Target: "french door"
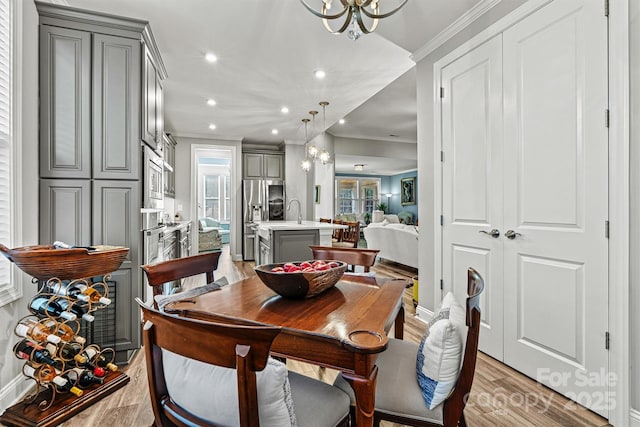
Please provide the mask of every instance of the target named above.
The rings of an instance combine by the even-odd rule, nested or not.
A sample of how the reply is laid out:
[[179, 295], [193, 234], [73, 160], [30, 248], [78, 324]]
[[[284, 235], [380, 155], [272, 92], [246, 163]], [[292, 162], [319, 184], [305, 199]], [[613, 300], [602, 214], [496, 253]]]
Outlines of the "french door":
[[483, 329], [480, 334], [481, 350], [603, 415], [608, 416], [607, 351], [605, 347], [608, 317], [608, 244], [605, 232], [608, 215], [608, 136], [604, 118], [607, 105], [607, 24], [600, 3], [590, 0], [555, 0], [493, 39], [440, 70], [445, 96], [442, 100], [443, 194], [443, 278], [445, 286], [463, 298], [463, 271], [469, 266], [477, 267], [488, 283], [483, 300]]

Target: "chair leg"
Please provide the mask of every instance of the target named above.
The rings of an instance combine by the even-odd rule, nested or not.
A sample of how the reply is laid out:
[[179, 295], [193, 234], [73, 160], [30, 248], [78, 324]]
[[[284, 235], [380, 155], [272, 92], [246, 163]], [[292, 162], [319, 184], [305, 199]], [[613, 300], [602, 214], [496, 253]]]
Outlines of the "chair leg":
[[464, 412], [462, 412], [458, 423], [460, 427], [466, 427], [466, 422], [464, 414]]

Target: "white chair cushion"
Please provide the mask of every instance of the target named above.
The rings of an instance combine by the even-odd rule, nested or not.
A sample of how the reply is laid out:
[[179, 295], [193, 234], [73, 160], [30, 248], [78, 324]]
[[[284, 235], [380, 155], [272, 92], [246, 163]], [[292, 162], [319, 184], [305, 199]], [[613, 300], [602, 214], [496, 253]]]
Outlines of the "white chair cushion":
[[[336, 426], [349, 414], [350, 404], [349, 396], [341, 390], [326, 383], [289, 371], [289, 378], [297, 422], [300, 426], [309, 427], [321, 427]], [[260, 419], [262, 425], [264, 425]]]
[[[216, 366], [181, 356], [163, 349], [162, 354], [167, 389], [174, 402], [184, 409], [213, 424], [228, 426], [239, 426], [237, 387], [237, 372], [233, 369]], [[276, 360], [269, 358], [267, 365], [263, 371], [256, 374], [260, 424], [266, 426], [293, 426], [297, 425], [287, 368], [284, 364]]]
[[417, 354], [416, 367], [418, 383], [422, 391], [423, 398], [429, 409], [433, 409], [447, 398], [453, 389], [457, 381], [461, 364], [466, 333], [465, 310], [455, 300], [450, 291], [445, 297], [440, 308], [429, 322], [427, 330], [420, 343]]

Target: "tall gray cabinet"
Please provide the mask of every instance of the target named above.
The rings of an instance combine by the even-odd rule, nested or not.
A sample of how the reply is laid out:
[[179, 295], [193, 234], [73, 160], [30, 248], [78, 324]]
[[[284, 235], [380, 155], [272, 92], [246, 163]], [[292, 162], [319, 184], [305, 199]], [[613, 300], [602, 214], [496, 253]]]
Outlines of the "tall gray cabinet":
[[[141, 343], [139, 310], [133, 299], [141, 295], [142, 278], [140, 269], [141, 255], [140, 209], [142, 205], [142, 185], [141, 140], [143, 136], [142, 117], [143, 87], [147, 88], [145, 60], [154, 60], [154, 74], [158, 68], [164, 69], [147, 22], [91, 12], [36, 1], [40, 19], [40, 82], [39, 219], [39, 241], [44, 244], [59, 240], [78, 245], [118, 245], [130, 248], [129, 254], [119, 270], [111, 275], [116, 284], [115, 306], [117, 314], [115, 348], [117, 362], [126, 362]], [[154, 75], [154, 88], [159, 79]]]

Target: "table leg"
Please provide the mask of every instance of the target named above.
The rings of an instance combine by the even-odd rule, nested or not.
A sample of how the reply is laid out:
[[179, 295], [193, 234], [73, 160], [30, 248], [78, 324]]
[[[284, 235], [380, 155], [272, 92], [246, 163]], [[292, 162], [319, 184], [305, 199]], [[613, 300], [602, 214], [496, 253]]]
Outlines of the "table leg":
[[361, 377], [345, 373], [342, 374], [345, 379], [349, 382], [354, 391], [355, 396], [356, 412], [355, 426], [359, 427], [372, 427], [375, 404], [375, 396], [378, 368], [375, 364], [368, 378]]
[[395, 323], [394, 336], [397, 339], [402, 340], [403, 338], [404, 327], [405, 315], [404, 306], [401, 306], [399, 311], [395, 319]]

